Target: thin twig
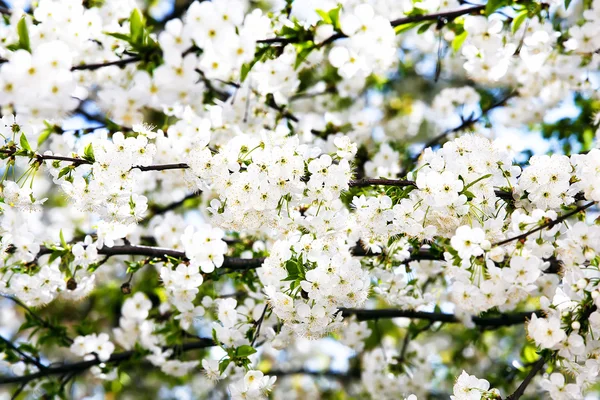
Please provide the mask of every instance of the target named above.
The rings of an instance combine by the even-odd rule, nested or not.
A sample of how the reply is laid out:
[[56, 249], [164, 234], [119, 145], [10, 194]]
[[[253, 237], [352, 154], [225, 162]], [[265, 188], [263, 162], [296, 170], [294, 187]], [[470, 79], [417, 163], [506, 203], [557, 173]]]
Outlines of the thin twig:
[[260, 334], [261, 327], [267, 311], [268, 307], [268, 303], [266, 303], [264, 308], [259, 319], [256, 322], [256, 331], [251, 343], [250, 346], [254, 346], [255, 343]]
[[[54, 375], [61, 375], [73, 372], [80, 372], [102, 363], [104, 363], [97, 358], [91, 360], [68, 364], [63, 365], [46, 369], [33, 374], [11, 377], [0, 377], [0, 384], [19, 383], [26, 383], [36, 379], [42, 378]], [[216, 345], [212, 339], [203, 338], [194, 342], [185, 343], [182, 345], [177, 345], [177, 349], [181, 351], [187, 351], [211, 347]], [[113, 353], [106, 363], [120, 363], [129, 360], [138, 353], [135, 351], [124, 351], [126, 352]], [[175, 347], [175, 346], [170, 347], [165, 347], [164, 351]]]
[[515, 241], [519, 240], [524, 239], [530, 235], [537, 232], [547, 228], [551, 228], [557, 224], [584, 210], [593, 206], [596, 202], [593, 201], [581, 206], [579, 206], [574, 210], [559, 217], [555, 219], [545, 223], [529, 231], [519, 235], [512, 237], [506, 239], [496, 243], [492, 244], [492, 246], [499, 246]]
[[23, 357], [23, 361], [27, 362], [28, 363], [33, 364], [40, 369], [42, 369], [47, 368], [37, 360], [34, 358], [30, 356], [21, 350], [14, 344], [9, 340], [5, 338], [2, 336], [0, 336], [0, 341], [5, 343], [9, 348], [17, 353]]
[[[339, 308], [344, 317], [355, 315], [359, 321], [372, 320], [376, 320], [382, 318], [411, 318], [431, 321], [432, 322], [455, 323], [462, 322], [459, 318], [452, 314], [395, 309], [361, 309]], [[523, 324], [534, 314], [541, 316], [543, 311], [539, 311], [520, 312], [509, 314], [502, 314], [496, 317], [472, 317], [472, 320], [475, 325], [483, 327], [502, 327]]]
[[124, 66], [128, 64], [140, 61], [142, 59], [138, 56], [134, 56], [129, 58], [110, 61], [100, 63], [86, 64], [82, 64], [71, 67], [71, 71], [84, 70], [96, 70], [104, 67], [111, 66]]
[[506, 400], [518, 400], [524, 393], [526, 389], [532, 380], [542, 369], [545, 363], [545, 358], [541, 357], [534, 365], [524, 380], [519, 386], [516, 391], [507, 397]]

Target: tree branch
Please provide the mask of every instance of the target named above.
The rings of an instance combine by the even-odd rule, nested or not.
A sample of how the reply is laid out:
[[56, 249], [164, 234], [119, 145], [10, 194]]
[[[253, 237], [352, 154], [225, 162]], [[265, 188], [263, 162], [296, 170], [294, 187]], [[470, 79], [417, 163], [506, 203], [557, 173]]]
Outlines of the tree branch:
[[26, 363], [29, 363], [34, 365], [40, 369], [42, 369], [47, 368], [39, 362], [39, 361], [32, 357], [27, 354], [21, 350], [14, 344], [9, 340], [0, 335], [0, 342], [1, 342], [5, 343], [8, 348], [17, 353], [21, 356]]
[[358, 180], [353, 180], [349, 182], [349, 187], [363, 187], [379, 185], [386, 186], [394, 186], [401, 187], [412, 186], [416, 187], [416, 183], [413, 181], [407, 180], [385, 179], [367, 178], [363, 178]]
[[524, 239], [530, 235], [537, 232], [547, 228], [551, 228], [557, 224], [564, 221], [574, 215], [594, 205], [596, 202], [592, 201], [576, 208], [576, 209], [557, 218], [541, 225], [529, 231], [524, 233], [501, 241], [496, 243], [492, 244], [492, 246], [499, 246], [515, 241], [519, 240]]
[[133, 166], [132, 169], [138, 169], [142, 171], [158, 171], [169, 170], [182, 169], [186, 169], [190, 168], [188, 164], [184, 163], [177, 163], [173, 164], [164, 164], [144, 166]]
[[532, 380], [542, 369], [545, 363], [545, 358], [541, 357], [534, 365], [524, 380], [521, 384], [516, 390], [516, 391], [507, 397], [506, 400], [518, 400], [524, 393], [526, 389]]
[[86, 64], [82, 64], [71, 67], [71, 71], [84, 70], [96, 70], [104, 67], [113, 66], [120, 66], [118, 67], [124, 66], [128, 64], [137, 62], [142, 60], [138, 55], [133, 57], [100, 63]]
[[[168, 256], [185, 260], [189, 260], [183, 251], [166, 248], [138, 245], [120, 245], [122, 246], [104, 247], [98, 249], [98, 254], [105, 255], [110, 257], [124, 255], [137, 255], [164, 259]], [[260, 267], [265, 259], [257, 258], [250, 259], [230, 257], [226, 257], [221, 268], [226, 268], [230, 270], [243, 270], [254, 269]], [[52, 253], [52, 250], [44, 246], [36, 257]]]
[[[429, 148], [438, 144], [448, 135], [459, 132], [472, 126], [478, 122], [492, 110], [501, 106], [505, 105], [508, 100], [518, 95], [518, 91], [512, 91], [501, 99], [485, 108], [481, 109], [481, 113], [477, 118], [470, 117], [464, 120], [459, 126], [445, 131], [426, 142], [420, 152], [410, 159], [410, 164], [412, 165], [416, 164], [418, 160], [427, 148]], [[400, 175], [404, 176], [409, 172], [406, 168]]]
[[[434, 21], [443, 20], [445, 24], [463, 15], [479, 13], [481, 11], [485, 9], [485, 5], [479, 5], [461, 9], [430, 14], [405, 17], [390, 21], [391, 26], [394, 27], [406, 24], [427, 21]], [[257, 43], [270, 44], [278, 44], [285, 45], [299, 42], [298, 38], [273, 37], [273, 38], [258, 40]], [[347, 35], [341, 32], [337, 32], [317, 45], [321, 47], [340, 39], [349, 37]]]
[[[96, 359], [47, 368], [36, 373], [21, 376], [9, 377], [0, 377], [0, 385], [4, 384], [19, 383], [26, 383], [36, 379], [44, 378], [49, 376], [77, 372], [77, 373], [102, 363], [97, 357]], [[212, 339], [200, 338], [198, 341], [190, 342], [179, 345], [163, 348], [163, 350], [172, 349], [183, 352], [215, 346], [216, 344]], [[124, 351], [126, 352], [115, 353], [104, 363], [120, 363], [130, 359], [137, 353], [134, 351]]]
[[164, 206], [155, 206], [151, 208], [151, 213], [140, 221], [142, 224], [150, 221], [150, 219], [158, 215], [161, 215], [176, 209], [184, 204], [187, 200], [195, 198], [200, 196], [202, 192], [198, 191], [196, 192], [190, 193], [185, 196], [181, 199]]
[[[461, 320], [452, 314], [417, 311], [411, 310], [389, 309], [357, 309], [341, 308], [339, 309], [344, 317], [351, 316], [356, 316], [359, 321], [373, 320], [385, 318], [412, 318], [431, 321], [432, 322], [455, 323], [461, 322]], [[503, 314], [497, 317], [472, 317], [473, 323], [480, 327], [485, 327], [489, 328], [511, 326], [525, 323], [532, 314], [542, 316], [542, 311], [538, 311], [522, 312]]]

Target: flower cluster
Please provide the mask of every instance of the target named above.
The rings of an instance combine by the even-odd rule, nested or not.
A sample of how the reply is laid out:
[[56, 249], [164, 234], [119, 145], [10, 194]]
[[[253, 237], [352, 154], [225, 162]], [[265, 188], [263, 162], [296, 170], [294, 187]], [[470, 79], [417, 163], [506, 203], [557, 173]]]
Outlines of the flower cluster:
[[[227, 397], [243, 399], [337, 397], [415, 400], [454, 387], [452, 399], [500, 399], [500, 392], [536, 387], [555, 399], [580, 399], [596, 389], [600, 350], [600, 225], [593, 219], [600, 196], [600, 149], [591, 149], [593, 132], [598, 136], [599, 2], [489, 2], [485, 5], [462, 4], [456, 0], [289, 1], [263, 2], [232, 0], [158, 2], [141, 10], [135, 0], [40, 0], [23, 9], [21, 0], [0, 5], [0, 269], [0, 374], [0, 382], [17, 383], [15, 396], [62, 398], [71, 379], [89, 396], [104, 379], [103, 392], [108, 396], [139, 378], [122, 372], [140, 360], [156, 368], [158, 374], [136, 386], [158, 398]], [[516, 153], [519, 142], [508, 137], [534, 129], [557, 138], [567, 154], [581, 147], [581, 155]], [[525, 362], [533, 367], [521, 386], [514, 381]], [[55, 344], [82, 359], [56, 364], [62, 353]], [[582, 112], [551, 122], [555, 115], [574, 107]], [[277, 375], [285, 375], [280, 388], [273, 390]], [[547, 364], [550, 374], [537, 378]]]
[[452, 400], [468, 400], [476, 398], [481, 399], [501, 399], [499, 391], [495, 388], [490, 389], [490, 383], [484, 379], [478, 379], [475, 375], [470, 375], [464, 371], [458, 378], [454, 386], [453, 391]]
[[275, 314], [290, 328], [301, 336], [318, 337], [335, 328], [341, 320], [341, 316], [338, 312], [338, 307], [356, 307], [364, 302], [368, 293], [368, 276], [362, 269], [359, 261], [352, 258], [348, 250], [348, 245], [335, 233], [325, 229], [321, 240], [311, 235], [304, 235], [293, 242], [278, 241], [258, 273], [265, 288], [265, 292], [269, 298]]
[[86, 359], [94, 359], [95, 357], [104, 362], [108, 361], [115, 348], [114, 344], [110, 340], [109, 336], [105, 333], [94, 334], [76, 337], [70, 349], [75, 355], [82, 356]]
[[232, 400], [262, 400], [268, 398], [268, 394], [272, 389], [277, 377], [265, 375], [260, 371], [253, 371], [251, 370], [246, 373], [242, 379], [229, 385]]

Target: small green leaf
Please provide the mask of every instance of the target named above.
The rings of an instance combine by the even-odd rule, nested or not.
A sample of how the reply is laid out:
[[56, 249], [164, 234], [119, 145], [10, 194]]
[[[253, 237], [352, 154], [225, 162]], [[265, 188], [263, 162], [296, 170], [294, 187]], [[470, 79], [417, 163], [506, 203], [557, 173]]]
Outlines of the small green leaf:
[[564, 0], [564, 7], [566, 11], [571, 3], [571, 0]]
[[306, 47], [298, 52], [297, 55], [295, 62], [294, 69], [297, 69], [305, 60], [308, 56], [316, 47], [311, 45], [308, 47]]
[[21, 148], [31, 152], [32, 150], [25, 135], [25, 134], [22, 133], [20, 137], [20, 142]]
[[236, 351], [236, 356], [241, 357], [247, 357], [257, 352], [258, 351], [251, 346], [247, 345], [243, 345], [239, 347], [238, 347]]
[[330, 16], [329, 13], [321, 9], [316, 9], [315, 11], [321, 18], [326, 24], [332, 24], [332, 21]]
[[64, 235], [62, 229], [61, 229], [59, 233], [59, 237], [61, 242], [61, 244], [63, 248], [67, 248], [68, 246], [64, 237]]
[[430, 23], [426, 23], [421, 26], [418, 30], [417, 32], [418, 34], [422, 34], [428, 30], [434, 23], [434, 22]]
[[85, 147], [84, 152], [84, 154], [83, 159], [84, 159], [91, 162], [95, 162], [94, 150], [93, 149], [92, 143], [90, 143]]
[[394, 28], [396, 34], [399, 34], [405, 31], [407, 31], [421, 24], [421, 22], [414, 22], [410, 23], [399, 25]]
[[19, 43], [18, 41], [19, 48], [27, 51], [31, 53], [30, 43], [28, 29], [25, 17], [22, 17], [17, 25], [17, 30], [19, 38]]
[[229, 358], [224, 358], [219, 364], [219, 370], [220, 374], [223, 374], [227, 368], [231, 361], [231, 359]]
[[527, 19], [528, 15], [528, 11], [526, 9], [522, 11], [514, 18], [511, 29], [513, 34], [515, 34], [524, 21]]
[[122, 33], [116, 32], [105, 32], [105, 34], [116, 38], [127, 42], [129, 43], [131, 40], [130, 36]]
[[137, 8], [132, 11], [129, 21], [130, 21], [130, 36], [132, 44], [143, 44], [143, 40], [145, 24], [141, 12]]
[[452, 41], [451, 46], [454, 52], [458, 52], [458, 51], [462, 46], [468, 35], [468, 31], [463, 31], [462, 33], [454, 37]]
[[45, 128], [41, 133], [37, 140], [38, 148], [43, 144], [54, 131], [55, 130], [54, 126], [46, 121], [45, 122], [44, 120]]
[[339, 6], [329, 11], [329, 15], [331, 23], [333, 26], [335, 30], [341, 30], [339, 16], [341, 8], [341, 6]]
[[58, 179], [59, 179], [68, 174], [72, 171], [72, 168], [69, 166], [68, 166], [61, 169], [57, 178]]
[[460, 192], [466, 196], [468, 200], [473, 200], [471, 199], [475, 198], [475, 195], [471, 192], [467, 190], [462, 190], [464, 191]]
[[253, 66], [247, 63], [244, 63], [241, 68], [241, 74], [240, 79], [243, 83], [246, 78], [252, 67]]
[[499, 9], [510, 4], [510, 0], [489, 0], [486, 4], [485, 11], [485, 16], [489, 16]]

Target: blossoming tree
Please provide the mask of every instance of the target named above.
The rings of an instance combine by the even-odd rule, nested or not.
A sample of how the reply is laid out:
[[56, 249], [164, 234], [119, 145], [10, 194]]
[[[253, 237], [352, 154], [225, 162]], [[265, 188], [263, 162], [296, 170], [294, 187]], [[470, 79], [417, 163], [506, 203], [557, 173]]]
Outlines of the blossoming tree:
[[[600, 226], [594, 218], [600, 196], [600, 149], [594, 147], [600, 104], [600, 0], [489, 0], [486, 4], [452, 0], [294, 0], [248, 1], [39, 0], [32, 3], [0, 1], [0, 252], [0, 399], [51, 398], [415, 399], [506, 399], [533, 398], [578, 399], [598, 391], [600, 364]], [[539, 132], [555, 144], [550, 153], [522, 151]], [[569, 117], [555, 118], [565, 107], [576, 111]]]

